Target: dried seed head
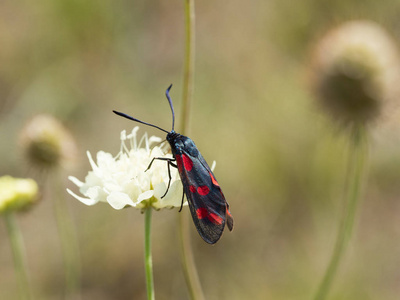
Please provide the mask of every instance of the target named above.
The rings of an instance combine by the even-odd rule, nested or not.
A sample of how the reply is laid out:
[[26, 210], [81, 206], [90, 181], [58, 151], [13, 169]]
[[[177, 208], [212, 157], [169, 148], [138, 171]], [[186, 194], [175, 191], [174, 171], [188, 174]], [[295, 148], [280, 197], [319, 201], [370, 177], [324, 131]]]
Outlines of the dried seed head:
[[366, 124], [383, 116], [391, 109], [390, 101], [398, 92], [398, 85], [400, 65], [396, 47], [387, 33], [378, 24], [367, 21], [353, 21], [344, 24], [329, 32], [317, 45], [313, 57], [313, 84], [317, 95], [320, 102], [334, 118], [345, 125]]
[[74, 140], [70, 134], [57, 119], [49, 115], [42, 114], [34, 117], [23, 127], [21, 134], [21, 143], [29, 162], [41, 168], [50, 168], [67, 162], [74, 158], [76, 151], [76, 145]]

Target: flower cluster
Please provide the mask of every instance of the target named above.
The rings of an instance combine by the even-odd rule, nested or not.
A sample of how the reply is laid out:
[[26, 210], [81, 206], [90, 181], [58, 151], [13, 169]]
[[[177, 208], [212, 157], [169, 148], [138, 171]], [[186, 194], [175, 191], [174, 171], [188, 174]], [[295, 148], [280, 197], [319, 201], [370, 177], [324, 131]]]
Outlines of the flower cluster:
[[16, 178], [9, 176], [2, 176], [0, 179], [0, 214], [5, 213], [14, 212], [24, 210], [28, 208], [37, 200], [38, 196], [38, 186], [36, 182], [32, 179], [26, 179]]
[[176, 168], [171, 168], [172, 181], [168, 193], [162, 198], [166, 190], [169, 179], [165, 161], [155, 160], [150, 169], [146, 171], [153, 157], [172, 158], [171, 154], [167, 154], [165, 142], [161, 143], [161, 139], [153, 136], [149, 137], [146, 132], [138, 143], [137, 137], [136, 137], [139, 127], [135, 127], [128, 136], [125, 131], [121, 131], [121, 148], [119, 153], [114, 157], [109, 153], [102, 151], [97, 152], [96, 163], [89, 152], [87, 153], [92, 170], [88, 174], [83, 182], [74, 177], [70, 176], [69, 178], [73, 183], [79, 187], [80, 192], [84, 197], [79, 196], [67, 189], [68, 193], [86, 205], [93, 205], [99, 202], [107, 202], [115, 209], [121, 209], [128, 206], [135, 207], [140, 209], [151, 206], [156, 209], [168, 207], [180, 207], [183, 193], [183, 189]]

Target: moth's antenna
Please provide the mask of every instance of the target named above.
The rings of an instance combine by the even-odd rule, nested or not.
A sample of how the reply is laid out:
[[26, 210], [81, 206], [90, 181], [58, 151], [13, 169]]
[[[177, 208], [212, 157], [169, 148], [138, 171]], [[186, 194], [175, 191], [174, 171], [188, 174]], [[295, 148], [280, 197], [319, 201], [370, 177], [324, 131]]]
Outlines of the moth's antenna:
[[174, 124], [175, 120], [174, 109], [172, 103], [172, 101], [169, 95], [169, 92], [172, 87], [172, 84], [171, 84], [166, 91], [166, 95], [167, 99], [168, 99], [172, 114], [172, 131], [174, 131]]
[[158, 129], [167, 133], [169, 133], [168, 131], [161, 128], [155, 125], [148, 123], [142, 121], [132, 117], [124, 113], [113, 110], [114, 113], [120, 116], [134, 121], [137, 122], [150, 126], [154, 127]]

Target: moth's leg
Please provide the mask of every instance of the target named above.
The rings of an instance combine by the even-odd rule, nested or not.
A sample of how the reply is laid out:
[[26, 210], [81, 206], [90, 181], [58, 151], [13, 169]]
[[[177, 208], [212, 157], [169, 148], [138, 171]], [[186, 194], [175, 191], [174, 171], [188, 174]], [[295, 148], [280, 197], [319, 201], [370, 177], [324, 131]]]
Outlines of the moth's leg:
[[172, 179], [170, 167], [171, 165], [176, 168], [177, 168], [177, 165], [172, 162], [177, 160], [173, 159], [175, 158], [170, 158], [154, 157], [151, 161], [148, 167], [145, 172], [150, 169], [154, 161], [154, 160], [158, 159], [157, 160], [167, 161], [167, 165], [168, 171], [169, 180], [168, 185], [166, 191], [162, 197], [160, 198], [164, 198], [168, 192], [169, 190]]
[[181, 204], [179, 212], [181, 212], [182, 208], [183, 208], [184, 198], [184, 190], [182, 196]]
[[173, 158], [166, 158], [158, 157], [154, 157], [151, 161], [148, 167], [145, 171], [145, 172], [150, 169], [154, 161], [155, 160], [159, 160], [171, 162], [176, 160]]
[[171, 181], [172, 179], [170, 168], [170, 166], [171, 162], [169, 160], [167, 164], [168, 172], [169, 180], [168, 185], [166, 191], [162, 197], [160, 198], [164, 198], [169, 190]]

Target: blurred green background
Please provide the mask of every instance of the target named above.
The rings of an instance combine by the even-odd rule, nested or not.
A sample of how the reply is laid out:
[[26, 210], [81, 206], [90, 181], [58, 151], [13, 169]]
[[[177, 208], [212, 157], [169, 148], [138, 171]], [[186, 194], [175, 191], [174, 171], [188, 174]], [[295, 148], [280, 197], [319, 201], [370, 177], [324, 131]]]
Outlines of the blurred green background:
[[[226, 232], [214, 247], [204, 243], [191, 225], [193, 249], [206, 299], [311, 299], [330, 259], [343, 206], [343, 177], [346, 159], [346, 140], [329, 119], [316, 108], [308, 81], [311, 51], [319, 37], [329, 29], [347, 20], [366, 19], [378, 22], [398, 41], [400, 37], [399, 0], [333, 1], [322, 0], [288, 1], [232, 1], [196, 1], [196, 67], [194, 102], [192, 107], [190, 135], [208, 161], [218, 161], [215, 173], [229, 202], [235, 221], [233, 233]], [[0, 5], [0, 122], [1, 148], [0, 175], [29, 176], [30, 164], [24, 159], [17, 136], [27, 120], [38, 113], [49, 113], [58, 118], [72, 133], [78, 144], [78, 163], [62, 170], [63, 183], [42, 182], [42, 200], [36, 207], [18, 218], [25, 241], [32, 283], [37, 299], [62, 299], [64, 282], [62, 255], [53, 212], [53, 197], [66, 197], [77, 231], [82, 262], [82, 299], [146, 299], [143, 259], [143, 215], [133, 209], [117, 211], [103, 203], [89, 208], [66, 194], [65, 187], [76, 189], [67, 179], [68, 174], [83, 179], [90, 167], [85, 152], [102, 150], [118, 154], [120, 131], [137, 125], [112, 115], [111, 110], [116, 109], [168, 129], [172, 118], [163, 93], [170, 83], [174, 84], [171, 94], [178, 117], [181, 106], [184, 35], [183, 1], [134, 1], [54, 0], [21, 1], [1, 0]], [[363, 194], [353, 238], [334, 285], [330, 299], [399, 299], [400, 291], [400, 154], [398, 150], [400, 130], [375, 131], [371, 140], [369, 176]], [[153, 214], [153, 259], [157, 299], [189, 299], [180, 263], [177, 229], [177, 210], [164, 210]], [[17, 293], [10, 247], [4, 224], [0, 223], [0, 299], [17, 299]], [[155, 129], [142, 127], [139, 133], [161, 134]]]

